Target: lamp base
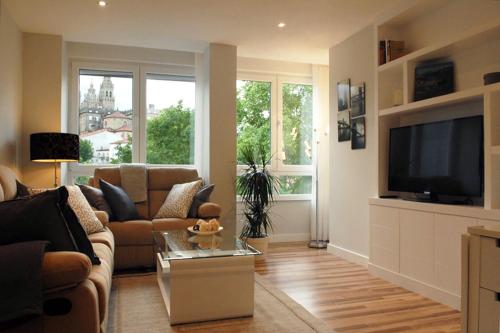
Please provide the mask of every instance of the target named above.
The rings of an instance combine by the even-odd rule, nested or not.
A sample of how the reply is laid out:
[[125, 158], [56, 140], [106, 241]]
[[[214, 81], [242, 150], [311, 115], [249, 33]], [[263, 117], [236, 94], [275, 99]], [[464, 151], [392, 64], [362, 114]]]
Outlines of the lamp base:
[[311, 248], [322, 249], [327, 248], [327, 243], [328, 242], [319, 240], [320, 241], [315, 240], [311, 240], [308, 244], [308, 247]]

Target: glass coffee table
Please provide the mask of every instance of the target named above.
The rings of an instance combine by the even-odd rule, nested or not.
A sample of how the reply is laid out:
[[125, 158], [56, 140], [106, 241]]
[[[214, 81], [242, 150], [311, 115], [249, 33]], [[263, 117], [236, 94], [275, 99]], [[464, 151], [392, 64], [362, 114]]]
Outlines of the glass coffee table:
[[174, 230], [164, 232], [158, 231], [152, 232], [157, 252], [157, 276], [160, 289], [168, 312], [171, 325], [178, 324], [239, 317], [252, 316], [254, 305], [254, 256], [261, 253], [234, 236], [223, 231], [215, 234], [203, 236], [194, 234], [186, 230]]

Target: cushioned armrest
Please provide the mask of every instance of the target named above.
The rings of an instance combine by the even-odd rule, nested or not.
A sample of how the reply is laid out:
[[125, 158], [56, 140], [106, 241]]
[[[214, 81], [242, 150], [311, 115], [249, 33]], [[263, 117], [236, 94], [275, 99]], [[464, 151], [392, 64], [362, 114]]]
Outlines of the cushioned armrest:
[[221, 210], [221, 206], [215, 203], [208, 202], [200, 205], [198, 209], [198, 217], [203, 218], [216, 218], [220, 216]]
[[108, 214], [104, 211], [94, 211], [94, 212], [96, 216], [105, 228], [109, 223], [109, 218]]
[[42, 270], [42, 277], [43, 287], [45, 290], [49, 289], [70, 287], [80, 283], [87, 279], [91, 271], [92, 264], [89, 258], [84, 254], [77, 252], [62, 251], [60, 252], [47, 252], [45, 255]]

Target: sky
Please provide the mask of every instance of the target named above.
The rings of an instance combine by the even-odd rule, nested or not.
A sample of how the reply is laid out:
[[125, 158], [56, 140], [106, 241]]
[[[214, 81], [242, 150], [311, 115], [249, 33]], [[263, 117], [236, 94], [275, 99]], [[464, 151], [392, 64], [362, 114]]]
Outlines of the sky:
[[[195, 105], [195, 82], [170, 81], [153, 79], [147, 79], [146, 86], [146, 109], [149, 104], [154, 104], [156, 109], [160, 110], [172, 105], [176, 105], [178, 101], [182, 99], [185, 106], [194, 109]], [[132, 109], [132, 79], [128, 78], [112, 77], [111, 80], [114, 85], [115, 105], [119, 110], [128, 110]], [[98, 96], [99, 90], [103, 77], [99, 76], [80, 75], [80, 91], [82, 101], [92, 82]]]

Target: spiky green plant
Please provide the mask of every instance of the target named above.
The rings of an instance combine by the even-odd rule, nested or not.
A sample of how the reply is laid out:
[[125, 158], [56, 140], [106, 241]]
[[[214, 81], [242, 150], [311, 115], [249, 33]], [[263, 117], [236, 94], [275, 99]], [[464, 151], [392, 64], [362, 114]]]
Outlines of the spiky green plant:
[[264, 147], [260, 146], [256, 147], [252, 146], [247, 146], [242, 149], [242, 162], [247, 166], [244, 172], [237, 180], [237, 188], [238, 192], [241, 196], [244, 206], [245, 223], [239, 236], [243, 239], [250, 238], [262, 238], [267, 236], [268, 232], [272, 230], [272, 223], [269, 214], [269, 210], [274, 202], [274, 198], [279, 186], [279, 180], [276, 176], [272, 175], [268, 169], [271, 159], [266, 153]]

